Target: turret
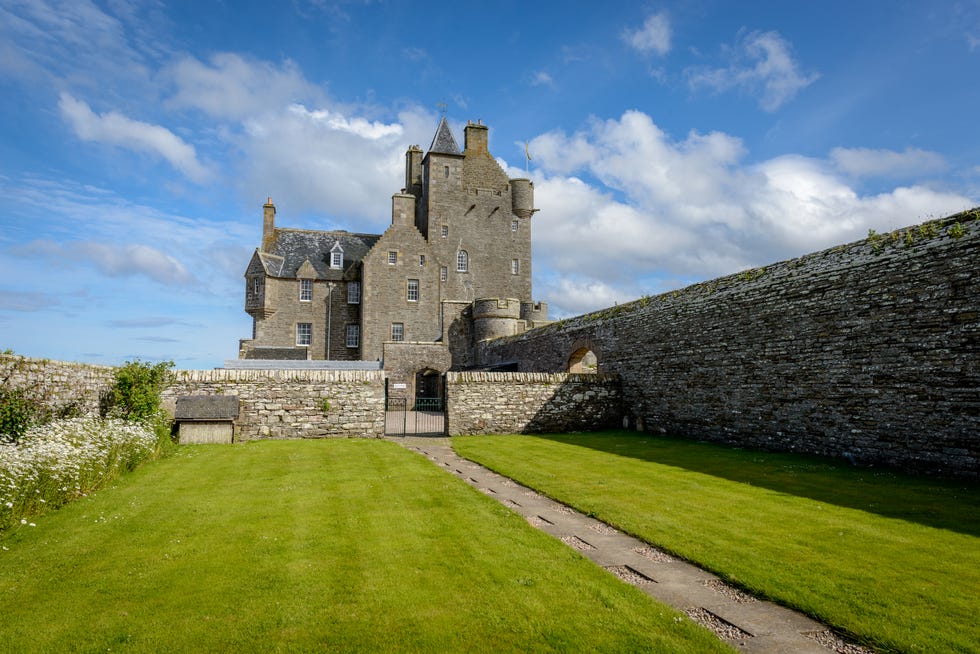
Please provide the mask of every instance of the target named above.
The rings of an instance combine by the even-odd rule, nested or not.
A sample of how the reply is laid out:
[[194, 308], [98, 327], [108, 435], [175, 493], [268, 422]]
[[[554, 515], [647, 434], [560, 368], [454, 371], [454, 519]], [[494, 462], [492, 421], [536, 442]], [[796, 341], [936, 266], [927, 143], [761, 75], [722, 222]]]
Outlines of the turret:
[[270, 196], [263, 206], [263, 228], [262, 245], [261, 249], [266, 252], [271, 252], [275, 239], [275, 222], [276, 208], [272, 201]]
[[518, 299], [510, 298], [482, 298], [474, 301], [472, 305], [472, 315], [474, 326], [473, 336], [476, 342], [484, 340], [513, 335], [523, 331], [522, 326], [518, 324], [521, 311], [521, 304]]
[[530, 179], [522, 178], [510, 179], [512, 202], [512, 210], [514, 215], [524, 218], [529, 218], [537, 210], [533, 208], [534, 200], [534, 187], [533, 183]]

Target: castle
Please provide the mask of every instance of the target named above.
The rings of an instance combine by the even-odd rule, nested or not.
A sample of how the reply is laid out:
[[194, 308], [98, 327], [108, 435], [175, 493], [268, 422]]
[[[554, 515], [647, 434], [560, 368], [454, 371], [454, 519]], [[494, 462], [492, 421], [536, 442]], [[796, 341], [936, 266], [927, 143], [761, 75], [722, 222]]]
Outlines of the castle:
[[518, 333], [547, 321], [547, 304], [531, 299], [531, 220], [534, 213], [533, 183], [527, 178], [510, 179], [488, 151], [488, 128], [480, 121], [466, 125], [462, 150], [443, 116], [427, 153], [414, 144], [406, 152], [404, 189], [392, 196], [391, 224], [382, 235], [277, 228], [276, 209], [270, 198], [264, 206], [262, 242], [246, 267], [245, 311], [253, 317], [252, 339], [240, 341], [239, 359], [316, 360], [339, 362], [376, 362], [408, 397], [435, 396], [441, 372], [474, 368], [477, 342]]

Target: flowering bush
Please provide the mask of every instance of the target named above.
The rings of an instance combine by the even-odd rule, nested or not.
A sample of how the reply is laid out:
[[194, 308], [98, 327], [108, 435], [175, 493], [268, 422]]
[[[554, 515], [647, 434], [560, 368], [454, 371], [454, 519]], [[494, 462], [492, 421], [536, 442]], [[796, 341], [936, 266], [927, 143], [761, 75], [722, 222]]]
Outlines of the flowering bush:
[[121, 472], [131, 470], [155, 453], [159, 440], [150, 426], [118, 419], [74, 418], [29, 428], [17, 444], [0, 444], [0, 531], [18, 523], [27, 524], [25, 516], [38, 514], [49, 508], [55, 508], [97, 489], [113, 479]]

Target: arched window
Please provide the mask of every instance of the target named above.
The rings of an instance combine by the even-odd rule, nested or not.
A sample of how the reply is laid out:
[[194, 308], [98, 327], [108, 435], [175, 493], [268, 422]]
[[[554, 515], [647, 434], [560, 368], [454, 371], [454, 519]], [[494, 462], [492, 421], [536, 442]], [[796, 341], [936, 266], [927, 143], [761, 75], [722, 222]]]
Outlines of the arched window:
[[468, 272], [468, 253], [464, 250], [460, 250], [457, 254], [457, 272]]

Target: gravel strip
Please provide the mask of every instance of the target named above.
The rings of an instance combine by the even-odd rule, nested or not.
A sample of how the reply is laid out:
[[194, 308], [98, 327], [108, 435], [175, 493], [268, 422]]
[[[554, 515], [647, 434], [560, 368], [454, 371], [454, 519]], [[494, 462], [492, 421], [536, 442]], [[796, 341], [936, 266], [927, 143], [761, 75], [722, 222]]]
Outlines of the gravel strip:
[[619, 533], [616, 529], [610, 526], [603, 523], [598, 522], [589, 525], [589, 527], [598, 533], [602, 535], [614, 535]]
[[574, 515], [575, 511], [569, 507], [562, 505], [558, 505], [554, 507], [554, 511], [562, 515]]
[[613, 566], [605, 568], [627, 583], [637, 586], [655, 583], [654, 580], [634, 570], [628, 566], [623, 565], [621, 566]]
[[555, 524], [541, 516], [533, 515], [527, 517], [527, 521], [533, 526], [537, 528], [541, 528], [547, 525], [551, 526], [551, 525]]
[[691, 619], [700, 625], [708, 629], [724, 640], [737, 641], [753, 637], [751, 634], [724, 620], [703, 608], [696, 607], [687, 609], [684, 611]]
[[758, 602], [757, 598], [726, 583], [719, 579], [708, 579], [703, 582], [703, 585], [714, 590], [729, 599], [740, 604]]
[[676, 561], [675, 558], [656, 548], [647, 546], [645, 547], [636, 547], [632, 549], [633, 552], [649, 560], [659, 563], [672, 563]]
[[821, 645], [839, 654], [873, 654], [873, 650], [846, 641], [829, 630], [815, 632], [804, 632], [802, 635], [817, 641]]
[[516, 501], [512, 499], [507, 498], [505, 501], [508, 505], [516, 507], [521, 507], [522, 505]]
[[573, 535], [569, 536], [563, 536], [560, 540], [570, 547], [579, 551], [594, 551], [596, 548], [587, 542]]

